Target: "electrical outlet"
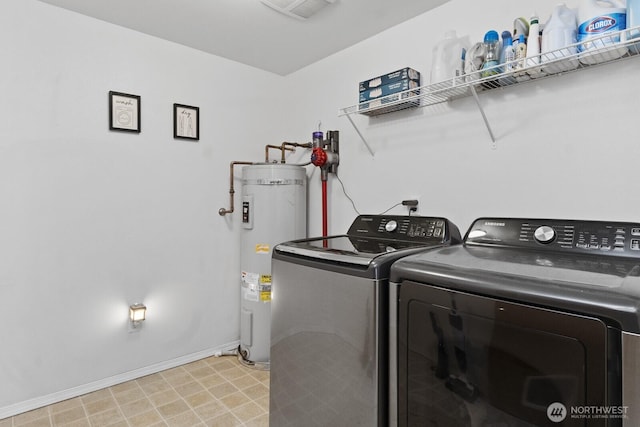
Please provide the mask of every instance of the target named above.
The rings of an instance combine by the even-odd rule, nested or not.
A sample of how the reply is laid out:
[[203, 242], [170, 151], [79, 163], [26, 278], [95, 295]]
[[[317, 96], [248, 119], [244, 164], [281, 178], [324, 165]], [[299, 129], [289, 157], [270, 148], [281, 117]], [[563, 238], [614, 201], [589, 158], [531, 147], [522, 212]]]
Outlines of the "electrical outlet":
[[402, 201], [402, 205], [407, 207], [409, 211], [409, 215], [410, 214], [417, 211], [418, 209], [419, 201], [416, 197], [416, 199], [410, 199], [404, 200]]

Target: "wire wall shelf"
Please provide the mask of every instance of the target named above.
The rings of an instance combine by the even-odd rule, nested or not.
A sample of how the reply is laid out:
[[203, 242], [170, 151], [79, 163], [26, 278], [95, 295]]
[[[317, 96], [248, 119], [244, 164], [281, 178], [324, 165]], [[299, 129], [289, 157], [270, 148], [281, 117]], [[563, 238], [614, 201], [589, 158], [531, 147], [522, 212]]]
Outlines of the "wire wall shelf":
[[424, 107], [471, 96], [475, 99], [495, 148], [495, 138], [478, 98], [478, 93], [561, 75], [638, 56], [640, 52], [640, 27], [634, 27], [623, 31], [610, 33], [603, 36], [591, 38], [583, 42], [572, 44], [560, 49], [540, 54], [541, 56], [511, 61], [432, 84], [426, 85], [367, 101], [339, 110], [339, 116], [346, 116], [372, 155], [373, 152], [351, 117], [354, 113], [372, 117], [410, 108]]

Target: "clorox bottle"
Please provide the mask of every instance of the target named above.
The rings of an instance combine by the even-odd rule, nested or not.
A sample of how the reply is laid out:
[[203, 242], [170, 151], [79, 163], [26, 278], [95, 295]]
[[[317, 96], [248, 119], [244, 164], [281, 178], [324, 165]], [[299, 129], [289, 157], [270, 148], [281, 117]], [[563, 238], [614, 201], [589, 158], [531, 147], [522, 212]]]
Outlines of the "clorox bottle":
[[578, 9], [578, 32], [577, 41], [579, 42], [578, 49], [580, 53], [580, 61], [584, 64], [593, 64], [617, 58], [627, 53], [627, 47], [615, 47], [618, 43], [626, 41], [623, 33], [619, 33], [626, 29], [626, 0], [582, 0]]

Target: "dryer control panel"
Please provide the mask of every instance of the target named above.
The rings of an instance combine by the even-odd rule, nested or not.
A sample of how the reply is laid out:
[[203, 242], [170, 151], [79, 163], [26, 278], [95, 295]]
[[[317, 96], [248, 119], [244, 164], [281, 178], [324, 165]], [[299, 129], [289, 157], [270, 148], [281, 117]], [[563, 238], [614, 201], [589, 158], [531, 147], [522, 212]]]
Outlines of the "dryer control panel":
[[544, 219], [498, 218], [480, 218], [475, 221], [465, 237], [465, 245], [474, 245], [529, 248], [539, 250], [549, 250], [565, 252], [603, 254], [640, 258], [640, 223]]
[[430, 243], [434, 241], [457, 243], [461, 241], [461, 237], [458, 228], [447, 219], [438, 217], [409, 216], [359, 215], [352, 224], [347, 233], [350, 237], [363, 237], [381, 239], [389, 239], [416, 242], [414, 243], [428, 242]]

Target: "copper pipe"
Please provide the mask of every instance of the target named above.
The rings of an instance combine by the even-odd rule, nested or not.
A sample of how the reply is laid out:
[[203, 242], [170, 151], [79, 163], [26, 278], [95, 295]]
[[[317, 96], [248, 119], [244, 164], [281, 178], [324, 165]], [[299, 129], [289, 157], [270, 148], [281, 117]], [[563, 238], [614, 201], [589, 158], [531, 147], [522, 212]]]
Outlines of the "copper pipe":
[[287, 149], [286, 146], [299, 147], [311, 148], [312, 147], [312, 143], [300, 144], [301, 143], [287, 142], [283, 142], [281, 146], [282, 154], [282, 156], [281, 163], [285, 163], [285, 150], [295, 151], [295, 149]]
[[234, 192], [235, 194], [234, 185], [234, 165], [253, 165], [253, 162], [238, 161], [234, 161], [230, 163], [230, 173], [229, 177], [230, 183], [230, 191], [229, 189], [230, 197], [230, 209], [220, 208], [218, 212], [221, 217], [229, 213], [234, 213]]
[[294, 149], [290, 148], [285, 148], [283, 144], [283, 146], [270, 145], [266, 145], [265, 148], [265, 163], [269, 163], [269, 148], [277, 149], [282, 151], [282, 158], [281, 163], [285, 163], [285, 150], [290, 151], [295, 151]]
[[280, 149], [280, 146], [272, 145], [265, 145], [265, 163], [269, 163], [269, 148], [278, 149]]

